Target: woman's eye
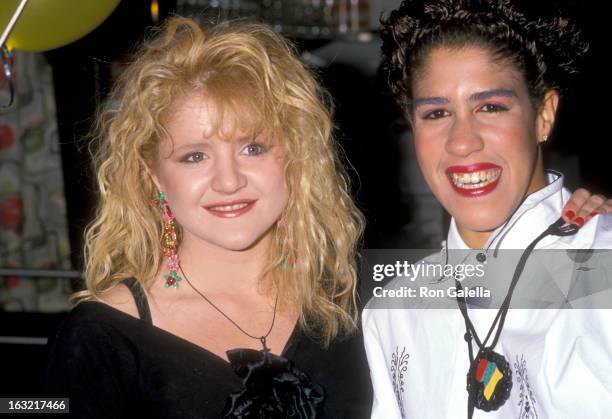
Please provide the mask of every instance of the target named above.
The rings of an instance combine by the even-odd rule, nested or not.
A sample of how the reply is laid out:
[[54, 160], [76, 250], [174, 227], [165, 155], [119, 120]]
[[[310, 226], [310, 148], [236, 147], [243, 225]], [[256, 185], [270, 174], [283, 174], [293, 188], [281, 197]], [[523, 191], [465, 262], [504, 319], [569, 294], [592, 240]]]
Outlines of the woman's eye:
[[483, 111], [489, 113], [495, 113], [502, 112], [508, 110], [508, 108], [502, 105], [494, 104], [486, 104], [480, 108]]
[[201, 161], [205, 159], [206, 155], [202, 152], [194, 152], [186, 155], [181, 161], [183, 162], [192, 163], [196, 163]]
[[437, 109], [427, 113], [423, 116], [423, 119], [434, 120], [442, 118], [446, 116], [448, 116], [448, 112], [446, 110], [442, 109]]
[[264, 145], [257, 143], [250, 143], [243, 148], [241, 154], [249, 155], [252, 156], [256, 156], [262, 154], [267, 151], [267, 149]]

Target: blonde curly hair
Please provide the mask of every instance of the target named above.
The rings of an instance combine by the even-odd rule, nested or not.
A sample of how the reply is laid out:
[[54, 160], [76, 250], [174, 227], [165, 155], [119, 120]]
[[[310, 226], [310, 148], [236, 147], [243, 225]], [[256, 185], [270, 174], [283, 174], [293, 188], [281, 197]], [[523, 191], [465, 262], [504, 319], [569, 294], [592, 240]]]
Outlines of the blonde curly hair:
[[299, 309], [299, 326], [328, 343], [334, 336], [355, 330], [357, 314], [356, 291], [356, 253], [364, 226], [363, 217], [351, 199], [346, 174], [340, 161], [332, 135], [331, 101], [289, 44], [265, 25], [240, 22], [230, 22], [207, 28], [200, 27], [194, 20], [176, 17], [169, 20], [156, 36], [146, 42], [117, 82], [105, 107], [99, 111], [95, 132], [94, 162], [99, 190], [99, 202], [95, 218], [87, 228], [85, 237], [86, 289], [72, 295], [72, 304], [100, 297], [125, 278], [136, 277], [147, 291], [163, 264], [160, 239], [162, 226], [159, 212], [150, 204], [157, 191], [148, 170], [156, 160], [159, 141], [167, 136], [163, 125], [177, 99], [195, 91], [204, 91], [220, 114], [215, 129], [220, 129], [226, 117], [256, 133], [264, 131], [277, 141], [284, 152], [289, 199], [283, 214], [283, 227], [275, 229], [264, 276], [279, 293], [279, 300]]

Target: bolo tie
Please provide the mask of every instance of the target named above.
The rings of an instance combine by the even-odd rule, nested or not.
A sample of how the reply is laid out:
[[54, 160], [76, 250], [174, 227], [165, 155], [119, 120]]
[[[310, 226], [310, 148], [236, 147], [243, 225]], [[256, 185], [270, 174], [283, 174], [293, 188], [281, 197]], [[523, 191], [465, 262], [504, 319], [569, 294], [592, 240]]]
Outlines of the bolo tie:
[[[509, 397], [512, 386], [512, 371], [509, 363], [504, 356], [494, 351], [501, 334], [514, 290], [523, 271], [529, 257], [537, 244], [548, 235], [561, 236], [567, 236], [575, 234], [579, 228], [572, 224], [566, 224], [562, 217], [549, 226], [549, 227], [527, 246], [517, 264], [506, 296], [490, 328], [484, 341], [480, 339], [468, 314], [466, 301], [462, 291], [457, 293], [457, 302], [465, 323], [466, 332], [464, 336], [468, 346], [470, 365], [467, 377], [468, 407], [468, 419], [472, 419], [475, 408], [488, 412], [497, 409], [503, 405]], [[456, 286], [459, 291], [463, 290], [460, 282], [455, 278]], [[472, 341], [476, 343], [478, 350], [475, 357]], [[495, 333], [490, 345], [486, 344], [495, 329]]]

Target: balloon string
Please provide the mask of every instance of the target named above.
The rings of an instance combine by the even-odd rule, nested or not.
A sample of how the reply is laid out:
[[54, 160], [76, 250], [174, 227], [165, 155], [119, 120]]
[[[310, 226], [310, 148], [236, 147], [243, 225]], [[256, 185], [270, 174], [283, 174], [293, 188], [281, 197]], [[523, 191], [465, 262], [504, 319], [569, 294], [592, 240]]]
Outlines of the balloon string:
[[13, 79], [10, 62], [11, 58], [10, 52], [5, 44], [14, 27], [23, 11], [28, 1], [29, 0], [21, 0], [14, 13], [13, 14], [0, 38], [0, 47], [2, 58], [2, 65], [6, 78], [10, 95], [8, 103], [0, 106], [0, 108], [4, 109], [12, 105], [14, 98], [14, 92]]
[[0, 37], [0, 47], [4, 45], [6, 41], [13, 29], [28, 1], [29, 0], [21, 0], [20, 4], [19, 4], [4, 31]]

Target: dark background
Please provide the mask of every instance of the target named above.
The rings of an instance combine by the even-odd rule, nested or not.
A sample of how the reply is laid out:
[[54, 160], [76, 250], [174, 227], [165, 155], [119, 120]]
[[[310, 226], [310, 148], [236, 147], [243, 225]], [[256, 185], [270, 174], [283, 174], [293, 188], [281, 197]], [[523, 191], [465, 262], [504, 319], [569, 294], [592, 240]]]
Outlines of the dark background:
[[[111, 61], [128, 60], [130, 53], [145, 34], [145, 28], [152, 25], [148, 0], [123, 0], [105, 23], [76, 43], [45, 53], [53, 68], [58, 122], [64, 171], [65, 191], [73, 267], [82, 269], [81, 249], [83, 229], [91, 217], [95, 199], [95, 189], [89, 167], [88, 142], [87, 138], [96, 108], [104, 99], [111, 86]], [[355, 195], [368, 220], [364, 245], [371, 248], [384, 247], [399, 228], [411, 220], [410, 206], [400, 200], [399, 188], [397, 143], [392, 140], [402, 128], [394, 104], [384, 93], [384, 86], [377, 77], [367, 76], [346, 64], [333, 64], [318, 70], [320, 78], [335, 98], [338, 137], [353, 168], [351, 174]], [[605, 1], [588, 1], [566, 0], [559, 3], [582, 28], [591, 45], [591, 52], [576, 87], [563, 99], [555, 135], [546, 147], [563, 156], [576, 156], [580, 163], [580, 186], [612, 196], [612, 176], [608, 175], [611, 164], [608, 144], [612, 136], [607, 126], [610, 121], [608, 101], [610, 97], [609, 70], [604, 58], [608, 52], [608, 13], [604, 12]], [[1, 344], [0, 351], [4, 366], [0, 368], [0, 396], [41, 396], [40, 376], [45, 360], [45, 347], [38, 345], [13, 345]], [[46, 336], [53, 331], [62, 315], [45, 315], [30, 313], [0, 313], [1, 334], [11, 336]], [[295, 40], [302, 51], [320, 47], [326, 40], [311, 41]], [[172, 13], [174, 2], [160, 1], [162, 17]]]
[[[87, 151], [87, 137], [96, 107], [104, 98], [110, 88], [110, 61], [129, 59], [129, 54], [144, 36], [146, 27], [152, 25], [147, 0], [122, 1], [110, 17], [97, 29], [77, 42], [46, 54], [54, 70], [59, 130], [62, 146], [66, 198], [74, 267], [81, 268], [82, 231], [91, 216], [94, 201], [94, 192]], [[400, 203], [397, 170], [398, 152], [391, 138], [397, 130], [397, 110], [385, 93], [384, 84], [377, 78], [364, 76], [360, 71], [343, 64], [334, 64], [318, 70], [320, 78], [335, 98], [338, 136], [347, 156], [355, 170], [351, 173], [355, 195], [368, 220], [365, 247], [376, 247], [385, 242], [385, 238], [409, 220], [411, 211]], [[609, 173], [610, 156], [607, 152], [612, 133], [606, 129], [609, 121], [607, 100], [610, 96], [609, 70], [604, 58], [609, 49], [608, 14], [603, 12], [605, 1], [564, 0], [559, 3], [569, 16], [573, 17], [590, 41], [591, 49], [576, 85], [562, 100], [556, 131], [547, 147], [563, 156], [578, 156], [580, 163], [580, 179], [578, 183], [594, 192], [612, 195], [612, 177]], [[294, 40], [302, 51], [321, 46], [325, 41]], [[173, 12], [174, 2], [170, 0], [160, 2], [162, 17]]]

